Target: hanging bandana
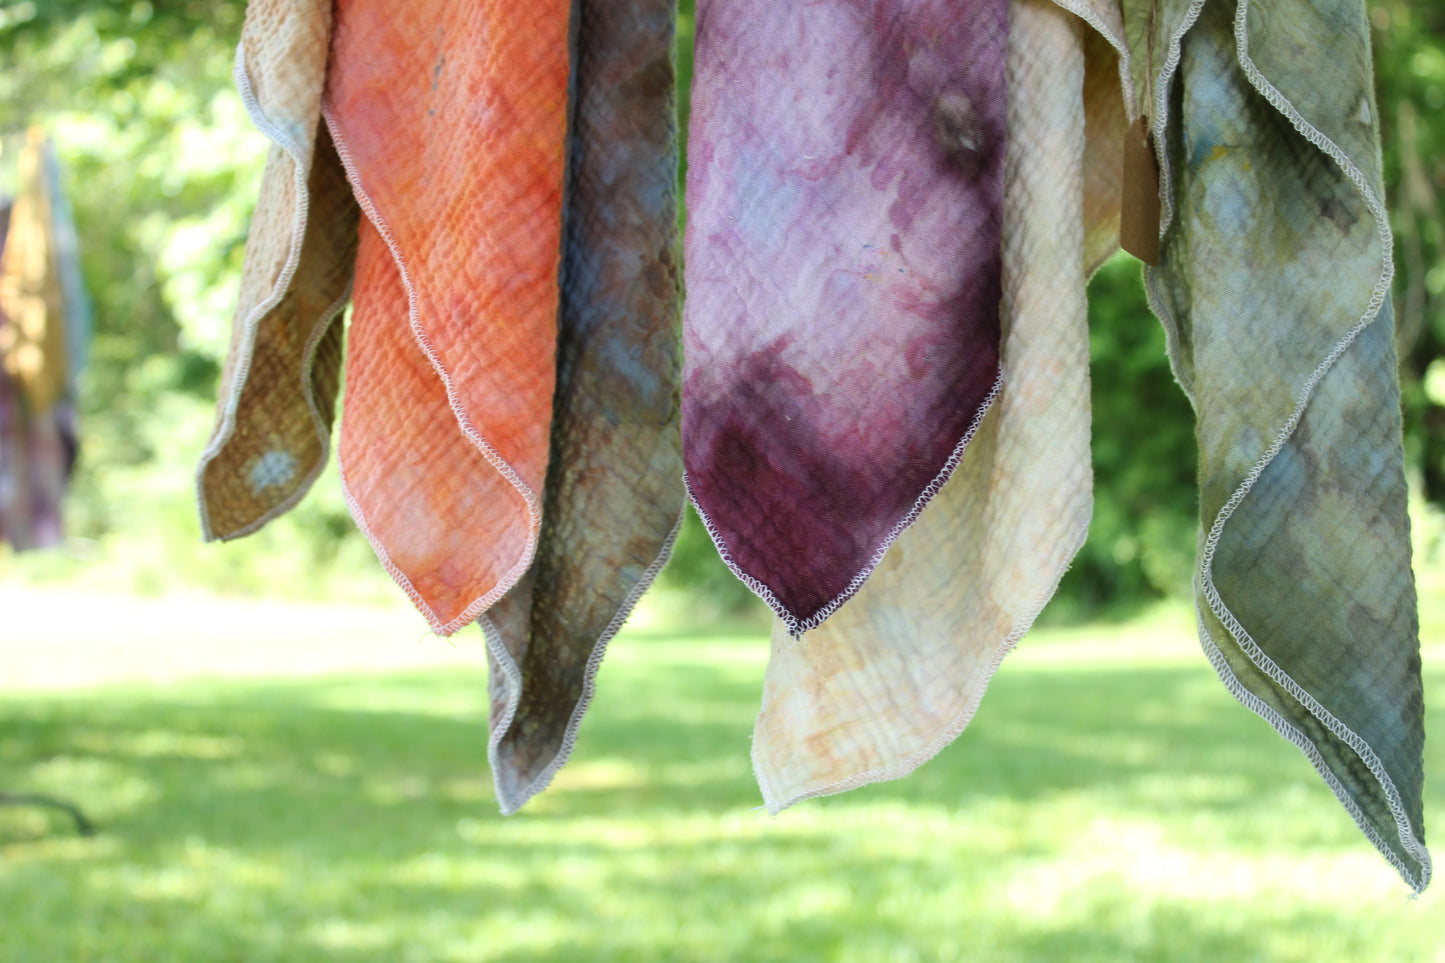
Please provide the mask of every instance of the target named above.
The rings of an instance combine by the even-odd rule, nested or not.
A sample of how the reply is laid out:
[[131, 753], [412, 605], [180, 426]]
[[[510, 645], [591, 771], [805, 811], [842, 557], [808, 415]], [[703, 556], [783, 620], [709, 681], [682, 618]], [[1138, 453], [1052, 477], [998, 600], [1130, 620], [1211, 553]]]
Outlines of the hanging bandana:
[[512, 812], [545, 787], [570, 752], [604, 648], [662, 565], [681, 516], [683, 500], [679, 415], [678, 280], [675, 261], [677, 157], [673, 67], [674, 0], [584, 0], [576, 33], [576, 70], [555, 405], [541, 536], [534, 565], [526, 578], [484, 616], [492, 660], [492, 767], [503, 812]]
[[76, 377], [83, 362], [88, 325], [88, 304], [81, 281], [74, 227], [66, 199], [60, 188], [59, 170], [52, 146], [40, 128], [29, 130], [18, 164], [19, 193], [12, 208], [8, 199], [0, 198], [0, 538], [17, 550], [53, 547], [62, 543], [61, 502], [77, 453], [75, 402]]
[[326, 96], [327, 122], [363, 211], [347, 362], [347, 401], [339, 455], [348, 504], [385, 566], [440, 633], [449, 634], [472, 621], [518, 581], [531, 563], [540, 525], [554, 383], [567, 99], [570, 3], [557, 0], [523, 6], [501, 2], [410, 4], [404, 17], [379, 0], [346, 0], [337, 4]]
[[1360, 0], [1295, 0], [1274, 3], [1129, 0], [1124, 7], [1141, 93], [1152, 89], [1153, 130], [1166, 180], [1161, 264], [1145, 274], [1152, 304], [1166, 324], [1176, 376], [1195, 404], [1200, 451], [1201, 547], [1196, 580], [1202, 645], [1230, 691], [1304, 751], [1371, 840], [1417, 891], [1428, 884], [1431, 867], [1421, 823], [1423, 721], [1416, 602], [1410, 552], [1390, 290], [1392, 241], [1383, 199], [1367, 22]]
[[272, 142], [249, 235], [231, 346], [223, 375], [217, 425], [198, 468], [197, 485], [203, 533], [207, 539], [229, 539], [250, 533], [299, 502], [325, 465], [341, 372], [342, 328], [337, 319], [349, 296], [355, 258], [358, 210], [320, 116], [331, 24], [331, 0], [251, 0], [235, 62], [237, 82], [253, 122]]
[[797, 4], [741, 0], [701, 0], [698, 15], [689, 151], [683, 433], [689, 490], [724, 559], [798, 634], [817, 625], [852, 595], [953, 469], [997, 389], [1007, 2], [973, 2], [966, 17], [944, 0]]
[[893, 547], [855, 598], [801, 641], [790, 640], [781, 621], [775, 628], [762, 710], [753, 739], [753, 763], [770, 812], [796, 801], [905, 775], [947, 745], [969, 723], [995, 670], [1047, 601], [1086, 535], [1092, 507], [1085, 277], [1111, 253], [1117, 239], [1119, 149], [1124, 129], [1118, 59], [1107, 43], [1090, 44], [1086, 66], [1085, 24], [1047, 0], [1014, 0], [1009, 23], [1007, 141], [1003, 230], [1002, 389], [950, 480]]

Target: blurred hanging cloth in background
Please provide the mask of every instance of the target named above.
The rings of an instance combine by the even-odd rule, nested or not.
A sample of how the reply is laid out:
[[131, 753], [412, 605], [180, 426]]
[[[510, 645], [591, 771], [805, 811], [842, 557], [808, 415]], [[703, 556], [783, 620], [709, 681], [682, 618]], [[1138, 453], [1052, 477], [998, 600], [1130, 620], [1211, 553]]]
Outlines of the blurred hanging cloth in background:
[[89, 307], [80, 270], [75, 230], [69, 206], [60, 188], [59, 169], [52, 145], [39, 129], [29, 131], [18, 162], [18, 193], [12, 205], [4, 202], [0, 226], [0, 535], [15, 549], [54, 547], [62, 541], [61, 500], [78, 453], [76, 413], [77, 376], [82, 365], [89, 334]]
[[821, 623], [860, 588], [888, 549], [953, 471], [997, 390], [1008, 0], [974, 0], [964, 11], [946, 0], [780, 3], [763, 0], [699, 0], [689, 143], [683, 425], [689, 491], [724, 560], [798, 635]]
[[353, 294], [340, 457], [349, 506], [384, 564], [438, 632], [450, 635], [492, 608], [485, 625], [492, 664], [492, 757], [499, 802], [509, 812], [546, 785], [569, 752], [603, 649], [665, 559], [682, 507], [678, 393], [673, 6], [670, 0], [528, 6], [492, 2], [412, 4], [404, 18], [376, 0], [252, 0], [238, 53], [237, 79], [255, 121], [274, 143], [252, 227], [216, 430], [198, 471], [198, 490], [207, 537], [228, 539], [253, 531], [300, 500], [325, 461], [341, 364], [339, 311]]

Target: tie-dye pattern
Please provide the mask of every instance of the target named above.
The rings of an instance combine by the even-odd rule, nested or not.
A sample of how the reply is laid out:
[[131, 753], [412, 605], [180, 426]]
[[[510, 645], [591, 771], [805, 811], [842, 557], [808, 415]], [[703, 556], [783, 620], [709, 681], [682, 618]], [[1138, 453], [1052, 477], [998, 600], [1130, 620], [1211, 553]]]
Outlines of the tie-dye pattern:
[[547, 460], [555, 368], [571, 3], [558, 0], [522, 5], [493, 0], [462, 4], [434, 0], [409, 4], [404, 17], [382, 0], [340, 0], [336, 5], [324, 114], [363, 211], [348, 354], [346, 413], [339, 454], [348, 504], [385, 566], [440, 633], [449, 634], [469, 623], [514, 585], [530, 565], [537, 541]]
[[502, 811], [513, 812], [545, 787], [570, 753], [604, 648], [664, 561], [683, 506], [679, 397], [680, 355], [676, 328], [680, 294], [676, 260], [676, 125], [672, 55], [676, 0], [583, 0], [576, 32], [573, 125], [571, 136], [556, 391], [541, 537], [529, 575], [482, 617], [491, 652], [492, 735], [490, 759]]
[[[1361, 0], [1143, 4], [1126, 2], [1135, 58], [1164, 55], [1153, 82], [1152, 103], [1166, 108], [1156, 122], [1168, 183], [1163, 261], [1146, 275], [1152, 302], [1166, 324], [1177, 376], [1196, 404], [1200, 452], [1201, 550], [1196, 582], [1203, 647], [1230, 690], [1304, 752], [1371, 840], [1417, 891], [1428, 885], [1431, 869], [1421, 822], [1423, 722], [1418, 631], [1402, 462], [1400, 412], [1390, 305], [1391, 237], [1384, 209], [1367, 23]], [[1154, 34], [1134, 29], [1152, 18]], [[1153, 36], [1153, 52], [1136, 45]]]
[[689, 150], [683, 425], [689, 491], [726, 561], [798, 634], [818, 624], [857, 589], [947, 475], [997, 388], [1006, 0], [979, 0], [965, 16], [945, 0], [824, 0], [808, 3], [772, 3], [765, 0], [701, 0], [698, 15]]

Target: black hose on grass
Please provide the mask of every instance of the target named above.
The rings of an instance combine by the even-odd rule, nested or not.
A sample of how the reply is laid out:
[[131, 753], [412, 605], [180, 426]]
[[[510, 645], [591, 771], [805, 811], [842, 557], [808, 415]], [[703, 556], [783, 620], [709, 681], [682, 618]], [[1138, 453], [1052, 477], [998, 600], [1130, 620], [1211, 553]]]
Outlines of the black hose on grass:
[[0, 792], [0, 806], [32, 806], [59, 809], [69, 814], [74, 820], [78, 834], [82, 836], [90, 836], [95, 834], [96, 830], [94, 825], [77, 806], [53, 797], [37, 794], [28, 794]]

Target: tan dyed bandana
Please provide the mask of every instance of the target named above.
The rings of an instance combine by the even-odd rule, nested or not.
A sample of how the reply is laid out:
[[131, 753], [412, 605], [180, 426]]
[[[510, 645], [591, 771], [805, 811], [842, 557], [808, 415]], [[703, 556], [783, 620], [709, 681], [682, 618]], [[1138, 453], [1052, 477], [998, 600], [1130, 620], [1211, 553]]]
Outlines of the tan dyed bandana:
[[[1108, 43], [1086, 45], [1086, 24], [1047, 0], [1015, 0], [1011, 7], [1007, 66], [1009, 92], [1003, 216], [1002, 388], [952, 477], [886, 556], [856, 597], [820, 627], [794, 642], [779, 622], [753, 745], [754, 764], [767, 807], [774, 812], [798, 800], [904, 775], [943, 749], [970, 721], [996, 668], [1047, 602], [1086, 534], [1092, 507], [1085, 277], [1112, 251], [1118, 222], [1117, 163], [1123, 128], [1118, 61]], [[1086, 111], [1086, 89], [1103, 95]]]

